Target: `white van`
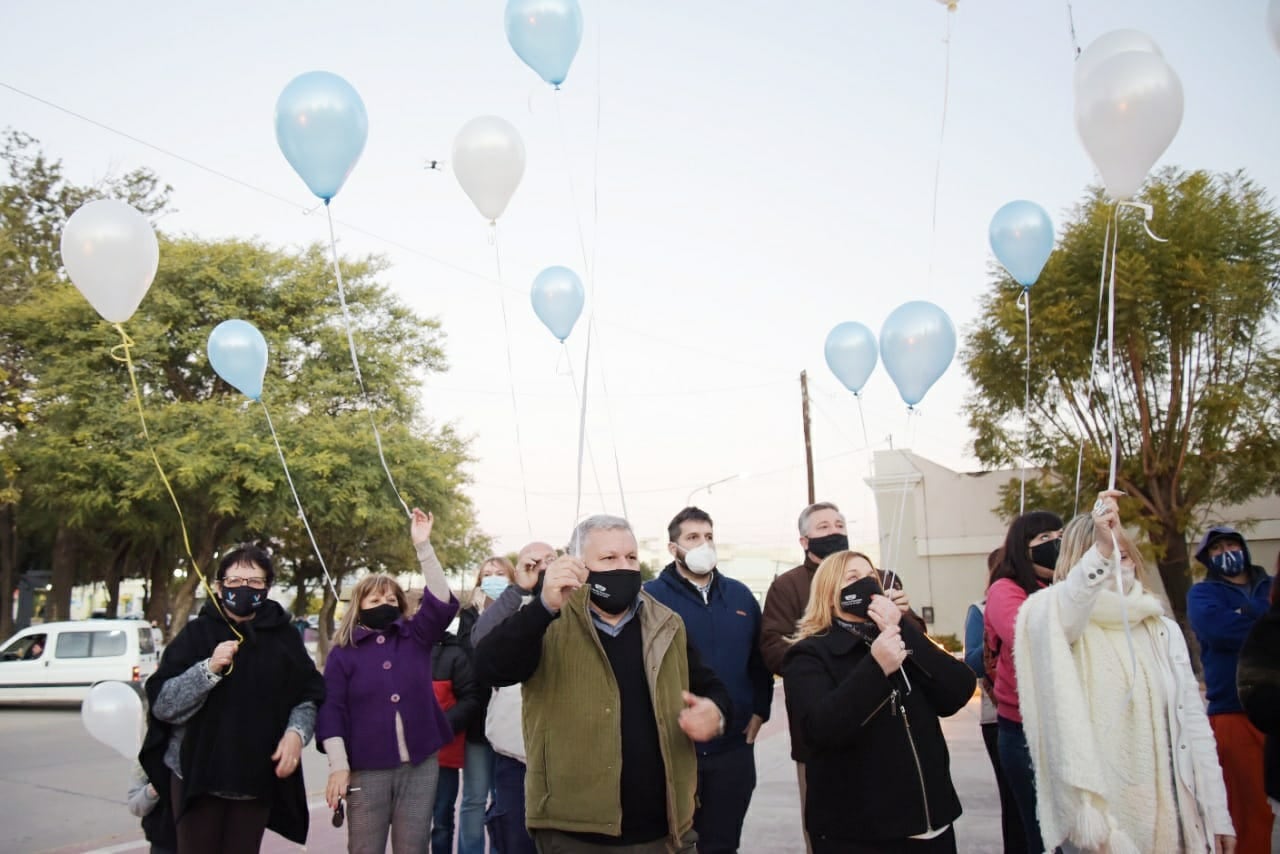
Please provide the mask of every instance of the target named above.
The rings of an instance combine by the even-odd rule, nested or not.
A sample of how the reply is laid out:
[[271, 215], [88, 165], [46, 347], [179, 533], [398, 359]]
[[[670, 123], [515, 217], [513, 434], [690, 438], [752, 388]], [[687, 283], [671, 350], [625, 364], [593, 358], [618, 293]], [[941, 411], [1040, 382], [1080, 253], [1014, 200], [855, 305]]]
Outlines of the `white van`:
[[92, 686], [102, 681], [123, 681], [140, 690], [142, 684], [156, 669], [158, 657], [151, 626], [142, 621], [95, 619], [80, 621], [56, 622], [33, 625], [21, 631], [0, 647], [0, 704], [16, 702], [79, 702], [84, 700]]

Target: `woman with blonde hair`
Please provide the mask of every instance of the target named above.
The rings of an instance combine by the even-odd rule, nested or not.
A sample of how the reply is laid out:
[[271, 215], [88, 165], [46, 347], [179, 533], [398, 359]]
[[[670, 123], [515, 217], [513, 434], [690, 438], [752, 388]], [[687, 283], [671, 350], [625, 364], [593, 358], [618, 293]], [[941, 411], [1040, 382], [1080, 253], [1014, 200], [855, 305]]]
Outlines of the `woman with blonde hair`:
[[956, 852], [953, 824], [962, 809], [950, 777], [949, 754], [938, 719], [958, 712], [973, 695], [976, 679], [972, 670], [923, 636], [884, 593], [875, 569], [867, 556], [846, 550], [825, 558], [814, 574], [808, 604], [786, 655], [784, 687], [788, 714], [804, 755], [807, 790], [804, 820], [813, 851], [847, 854], [909, 852]]
[[458, 607], [430, 543], [433, 515], [413, 509], [411, 532], [426, 583], [421, 604], [413, 616], [403, 589], [390, 575], [372, 574], [361, 579], [352, 591], [351, 604], [337, 631], [325, 668], [326, 700], [319, 713], [315, 735], [329, 758], [330, 773], [325, 795], [330, 808], [337, 809], [343, 797], [347, 802], [349, 852], [385, 852], [389, 830], [395, 854], [427, 850], [438, 774], [437, 751], [452, 738], [452, 731], [432, 689], [432, 648], [442, 638]]
[[1034, 768], [1041, 833], [1047, 850], [1060, 845], [1064, 852], [1232, 852], [1236, 844], [1214, 742], [1182, 632], [1159, 598], [1148, 589], [1148, 571], [1139, 551], [1120, 523], [1116, 501], [1122, 492], [1102, 492], [1092, 515], [1077, 516], [1065, 528], [1053, 585], [1030, 596], [1017, 617], [1015, 662], [1022, 711]]

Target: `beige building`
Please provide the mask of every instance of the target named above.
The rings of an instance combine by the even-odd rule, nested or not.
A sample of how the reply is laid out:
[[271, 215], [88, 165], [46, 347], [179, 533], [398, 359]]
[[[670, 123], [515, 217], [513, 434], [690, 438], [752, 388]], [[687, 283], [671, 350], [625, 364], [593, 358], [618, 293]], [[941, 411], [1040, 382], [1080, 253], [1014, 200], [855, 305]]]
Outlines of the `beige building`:
[[[916, 609], [930, 617], [931, 633], [961, 635], [968, 605], [982, 597], [986, 584], [986, 555], [1002, 543], [1009, 522], [996, 514], [1001, 487], [1020, 478], [1020, 469], [961, 474], [905, 450], [876, 451], [873, 461], [873, 475], [865, 480], [875, 494], [879, 524], [879, 548], [884, 569], [899, 571]], [[1253, 560], [1273, 573], [1280, 548], [1280, 497], [1272, 495], [1210, 515], [1190, 546], [1193, 552], [1205, 527], [1222, 522], [1240, 529], [1248, 539]], [[1071, 508], [1048, 508], [1069, 516]], [[1091, 496], [1081, 504], [1091, 507]]]

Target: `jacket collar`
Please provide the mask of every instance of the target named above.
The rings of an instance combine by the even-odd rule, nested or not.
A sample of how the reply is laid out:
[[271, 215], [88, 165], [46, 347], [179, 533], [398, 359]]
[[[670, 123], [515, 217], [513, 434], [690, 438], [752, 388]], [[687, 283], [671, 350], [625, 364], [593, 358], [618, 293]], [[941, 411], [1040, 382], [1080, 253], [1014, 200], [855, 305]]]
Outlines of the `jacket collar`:
[[352, 629], [352, 644], [357, 644], [370, 637], [382, 634], [388, 635], [395, 634], [406, 636], [410, 633], [409, 618], [402, 616], [384, 630], [374, 630], [357, 623]]
[[[690, 581], [681, 574], [673, 561], [664, 568], [659, 577], [667, 584], [702, 603], [702, 595], [697, 586]], [[709, 582], [708, 600], [718, 587], [719, 570], [713, 570], [707, 577]]]

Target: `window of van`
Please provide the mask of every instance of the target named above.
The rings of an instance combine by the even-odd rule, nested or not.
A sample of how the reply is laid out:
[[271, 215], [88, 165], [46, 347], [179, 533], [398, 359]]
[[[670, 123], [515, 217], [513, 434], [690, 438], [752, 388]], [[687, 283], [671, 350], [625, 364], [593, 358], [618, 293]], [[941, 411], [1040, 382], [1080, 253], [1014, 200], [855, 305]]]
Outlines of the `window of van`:
[[147, 626], [138, 629], [139, 647], [141, 654], [154, 654], [156, 650], [154, 639], [151, 628]]
[[126, 652], [127, 642], [123, 629], [114, 631], [93, 631], [63, 632], [59, 633], [56, 644], [55, 653], [57, 658], [79, 658], [120, 656]]

